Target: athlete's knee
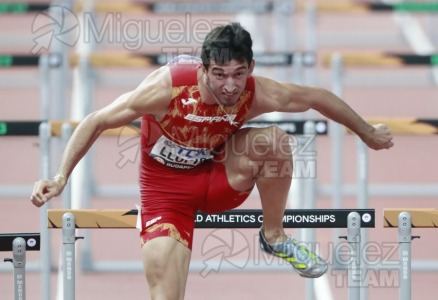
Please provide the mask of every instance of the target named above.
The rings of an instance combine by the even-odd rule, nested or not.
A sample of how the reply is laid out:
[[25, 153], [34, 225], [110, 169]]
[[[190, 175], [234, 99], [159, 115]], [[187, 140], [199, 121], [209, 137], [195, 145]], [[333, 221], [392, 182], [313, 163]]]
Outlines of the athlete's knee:
[[149, 286], [152, 299], [175, 299], [182, 300], [184, 297], [185, 286], [187, 277], [190, 258], [190, 250], [179, 242], [169, 237], [163, 237], [150, 240], [143, 245], [142, 250], [144, 268], [147, 281]]
[[[224, 161], [225, 161], [229, 181], [233, 181], [237, 177], [241, 180], [243, 176], [245, 181], [249, 178], [253, 180], [261, 175], [271, 177], [278, 177], [278, 174], [291, 173], [293, 168], [291, 142], [287, 133], [283, 130], [275, 126], [263, 128], [245, 128], [238, 133], [233, 141], [235, 143], [229, 143]], [[247, 186], [252, 186], [251, 181]], [[233, 177], [233, 173], [238, 175]]]
[[145, 274], [149, 284], [153, 285], [159, 282], [165, 278], [168, 267], [169, 260], [167, 259], [162, 248], [151, 241], [142, 246], [142, 251], [144, 267]]
[[252, 142], [253, 152], [257, 157], [262, 158], [266, 158], [270, 159], [274, 158], [284, 160], [288, 160], [292, 158], [292, 151], [290, 143], [290, 139], [287, 133], [283, 130], [276, 126], [272, 126], [263, 128], [256, 131], [253, 137], [253, 144]]
[[175, 239], [170, 237], [158, 237], [145, 243], [142, 248], [142, 253], [146, 276], [150, 276], [153, 279], [159, 279], [164, 278], [169, 275], [168, 271], [174, 272], [178, 271], [183, 273], [188, 265], [190, 258], [190, 250], [184, 245]]
[[252, 163], [257, 166], [256, 170], [258, 171], [257, 177], [263, 176], [268, 178], [291, 177], [293, 173], [293, 164], [291, 143], [289, 135], [283, 130], [275, 126], [265, 128], [257, 133], [254, 139], [254, 149], [256, 157], [254, 158]]

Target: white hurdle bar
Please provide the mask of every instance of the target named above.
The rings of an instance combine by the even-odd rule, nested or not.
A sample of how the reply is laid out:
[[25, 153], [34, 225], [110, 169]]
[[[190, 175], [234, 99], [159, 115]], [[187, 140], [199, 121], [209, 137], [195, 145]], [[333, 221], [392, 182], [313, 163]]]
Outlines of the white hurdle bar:
[[[74, 244], [76, 240], [75, 229], [85, 228], [98, 229], [129, 229], [136, 228], [138, 213], [137, 209], [84, 209], [80, 210], [48, 209], [48, 228], [55, 229], [62, 229], [63, 251], [63, 272], [64, 300], [75, 300], [75, 249]], [[374, 209], [287, 209], [284, 214], [283, 223], [284, 228], [348, 228], [347, 240], [350, 247], [350, 257], [354, 257], [347, 269], [349, 273], [349, 300], [359, 300], [359, 292], [361, 285], [360, 268], [360, 228], [375, 228], [375, 213]], [[246, 210], [237, 209], [218, 214], [198, 213], [195, 218], [195, 228], [260, 228], [263, 220], [262, 210]]]
[[36, 251], [40, 250], [40, 233], [9, 233], [7, 234], [0, 234], [0, 251], [12, 251], [13, 255], [13, 259], [9, 258], [4, 259], [5, 262], [10, 262], [13, 264], [14, 272], [13, 270], [14, 292], [14, 300], [26, 300], [25, 270], [26, 264], [26, 251]]

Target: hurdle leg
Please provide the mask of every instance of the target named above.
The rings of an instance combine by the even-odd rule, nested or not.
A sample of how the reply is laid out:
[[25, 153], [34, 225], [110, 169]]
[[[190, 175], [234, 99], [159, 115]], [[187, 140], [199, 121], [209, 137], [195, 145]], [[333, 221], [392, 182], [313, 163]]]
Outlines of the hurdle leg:
[[360, 298], [361, 277], [360, 262], [360, 241], [361, 219], [360, 214], [356, 212], [352, 212], [348, 214], [347, 225], [347, 229], [348, 233], [347, 238], [350, 250], [350, 265], [348, 269], [348, 300], [359, 300]]
[[[304, 209], [314, 209], [316, 206], [316, 178], [306, 178], [304, 185], [304, 195], [305, 197], [303, 205]], [[306, 229], [302, 229], [302, 233], [303, 241], [309, 244], [309, 248], [315, 251], [315, 229], [311, 228]], [[311, 280], [306, 280], [306, 300], [310, 300], [315, 299], [315, 283]], [[304, 134], [307, 136], [315, 136], [316, 132], [315, 123], [310, 121], [304, 122]], [[316, 143], [314, 138], [308, 146], [307, 150], [311, 153], [316, 153]]]
[[[356, 137], [357, 145], [357, 200], [358, 198], [357, 207], [360, 208], [364, 208], [368, 207], [368, 189], [369, 185], [368, 174], [368, 167], [369, 163], [368, 154], [368, 147], [363, 141]], [[361, 271], [363, 275], [363, 283], [360, 290], [360, 294], [361, 300], [368, 300], [368, 291], [365, 285], [366, 276], [367, 272], [367, 265], [368, 259], [367, 254], [364, 254], [364, 259], [361, 266]], [[362, 245], [366, 245], [368, 241], [368, 231], [364, 229], [361, 229], [361, 241]]]
[[64, 300], [75, 300], [75, 243], [76, 239], [75, 232], [75, 215], [69, 212], [63, 215], [62, 226], [63, 254], [62, 252], [63, 266], [63, 290]]
[[21, 237], [18, 237], [13, 240], [13, 259], [12, 261], [14, 269], [14, 300], [25, 300], [25, 275], [26, 253], [26, 243], [25, 239]]
[[399, 248], [399, 254], [401, 266], [400, 267], [400, 281], [399, 300], [411, 300], [411, 242], [412, 238], [411, 231], [411, 215], [407, 212], [401, 212], [398, 217], [398, 226]]
[[[49, 203], [40, 207], [40, 218], [41, 222], [40, 226], [41, 242], [41, 257], [40, 261], [41, 269], [41, 300], [51, 300], [50, 290], [51, 292], [51, 281], [50, 279], [52, 263], [52, 252], [50, 240], [50, 235], [46, 218], [48, 209]], [[50, 162], [51, 158], [50, 135], [50, 125], [46, 122], [42, 122], [39, 127], [39, 136], [40, 158], [41, 178], [45, 179], [50, 178]]]

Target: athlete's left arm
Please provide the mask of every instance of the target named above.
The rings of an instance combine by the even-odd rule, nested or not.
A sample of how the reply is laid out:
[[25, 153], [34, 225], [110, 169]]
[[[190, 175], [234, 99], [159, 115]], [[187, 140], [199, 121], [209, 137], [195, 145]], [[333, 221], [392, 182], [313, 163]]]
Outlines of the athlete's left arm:
[[383, 149], [390, 149], [393, 145], [392, 136], [386, 125], [382, 124], [370, 125], [344, 101], [328, 90], [320, 88], [297, 85], [290, 83], [281, 83], [266, 78], [256, 77], [256, 103], [263, 103], [263, 110], [267, 111], [294, 112], [301, 112], [313, 109], [317, 111], [326, 117], [345, 126], [355, 133], [371, 148], [376, 150]]

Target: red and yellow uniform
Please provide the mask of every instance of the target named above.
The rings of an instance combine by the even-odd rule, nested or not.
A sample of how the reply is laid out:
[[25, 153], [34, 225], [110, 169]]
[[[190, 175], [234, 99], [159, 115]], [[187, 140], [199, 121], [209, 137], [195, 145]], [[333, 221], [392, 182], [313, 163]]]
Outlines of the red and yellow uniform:
[[248, 78], [245, 89], [236, 104], [231, 107], [223, 107], [204, 103], [199, 92], [197, 74], [200, 63], [178, 63], [169, 65], [172, 79], [172, 98], [166, 114], [158, 123], [150, 114], [142, 118], [142, 135], [141, 139], [142, 157], [140, 172], [140, 185], [142, 204], [142, 228], [141, 235], [143, 243], [158, 236], [171, 236], [190, 248], [192, 244], [195, 213], [199, 210], [210, 213], [219, 212], [237, 207], [248, 197], [250, 191], [242, 192], [236, 191], [229, 185], [224, 166], [220, 159], [225, 142], [244, 124], [253, 100], [255, 83], [252, 77]]

